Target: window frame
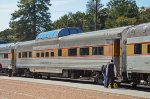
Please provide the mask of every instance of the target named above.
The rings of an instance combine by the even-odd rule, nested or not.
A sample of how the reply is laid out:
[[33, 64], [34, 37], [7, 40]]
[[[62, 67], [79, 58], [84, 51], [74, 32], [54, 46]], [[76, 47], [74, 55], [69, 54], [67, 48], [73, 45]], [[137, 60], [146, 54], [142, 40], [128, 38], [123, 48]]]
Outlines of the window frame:
[[38, 58], [40, 57], [40, 53], [38, 51], [36, 54], [37, 59]]
[[54, 52], [50, 52], [50, 56], [53, 57], [54, 57]]
[[4, 59], [8, 59], [9, 57], [8, 53], [4, 53], [3, 56]]
[[68, 56], [77, 56], [77, 48], [69, 48], [68, 51]]
[[28, 53], [26, 52], [22, 52], [22, 58], [27, 58], [28, 57]]
[[138, 43], [139, 44], [134, 44], [134, 54], [142, 54], [142, 44]]
[[[89, 50], [90, 51], [89, 47], [83, 47], [81, 48], [80, 49], [80, 56], [89, 56], [90, 54]], [[87, 49], [87, 51], [86, 50], [84, 49]], [[87, 52], [89, 53], [85, 53]], [[83, 52], [84, 52], [84, 53], [83, 54]]]
[[41, 52], [41, 57], [45, 57], [44, 52]]
[[50, 53], [49, 52], [45, 52], [45, 57], [49, 57], [50, 55]]
[[[94, 46], [96, 47], [92, 47], [92, 55], [104, 55], [104, 46]], [[96, 51], [96, 53], [94, 53], [94, 48]]]
[[32, 58], [32, 52], [28, 52], [28, 57], [31, 58]]
[[20, 51], [18, 54], [18, 58], [22, 58], [22, 55]]
[[58, 49], [58, 56], [62, 56], [62, 49]]

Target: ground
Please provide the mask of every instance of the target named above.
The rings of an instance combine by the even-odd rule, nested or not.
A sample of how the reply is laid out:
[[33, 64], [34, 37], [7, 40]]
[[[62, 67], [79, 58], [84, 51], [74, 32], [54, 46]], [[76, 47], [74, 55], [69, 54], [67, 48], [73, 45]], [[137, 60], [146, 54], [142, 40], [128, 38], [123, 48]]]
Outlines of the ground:
[[46, 84], [36, 83], [21, 81], [17, 80], [1, 79], [0, 77], [0, 99], [144, 99], [142, 98], [136, 97], [124, 95], [119, 94], [105, 93], [107, 92], [98, 91], [88, 90], [79, 88], [69, 87], [62, 86], [56, 85]]

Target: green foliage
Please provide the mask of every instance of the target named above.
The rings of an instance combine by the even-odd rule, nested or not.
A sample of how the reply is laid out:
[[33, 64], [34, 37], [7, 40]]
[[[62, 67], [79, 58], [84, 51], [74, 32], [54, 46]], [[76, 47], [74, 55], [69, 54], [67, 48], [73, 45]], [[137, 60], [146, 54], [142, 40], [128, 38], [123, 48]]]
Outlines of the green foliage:
[[106, 25], [105, 27], [106, 24], [105, 24], [108, 17], [108, 9], [107, 8], [103, 8], [100, 13], [99, 16], [100, 22], [99, 20], [100, 24], [100, 29], [105, 29]]
[[142, 23], [150, 22], [150, 9], [145, 9], [144, 7], [140, 10], [140, 14], [138, 22], [139, 24]]
[[0, 32], [0, 39], [3, 39], [8, 41], [9, 42], [16, 42], [17, 40], [15, 35], [14, 34], [13, 30], [11, 29], [5, 29], [5, 30]]
[[[88, 20], [90, 21], [89, 30], [92, 31], [94, 30], [95, 19], [96, 7], [96, 0], [89, 0], [87, 3], [86, 8], [87, 6], [86, 12], [88, 16]], [[105, 13], [103, 11], [105, 10], [102, 10], [103, 5], [100, 3], [100, 0], [97, 0], [97, 28], [98, 30], [103, 28], [104, 26], [104, 24], [101, 24], [101, 21], [104, 21], [105, 23], [105, 18], [102, 16], [106, 16], [102, 14]]]
[[[96, 2], [95, 4], [96, 0], [89, 0], [87, 3], [86, 8], [87, 6], [86, 13], [93, 15], [95, 14], [95, 12]], [[97, 12], [100, 13], [103, 6], [100, 2], [100, 0], [97, 0]]]
[[[125, 26], [137, 24], [139, 21], [143, 21], [144, 22], [148, 21], [148, 18], [145, 17], [148, 17], [147, 12], [143, 12], [141, 14], [143, 15], [140, 15], [139, 10], [136, 4], [135, 0], [110, 0], [107, 5], [107, 8], [102, 8], [103, 6], [100, 2], [100, 0], [98, 0], [97, 7], [97, 25], [98, 29], [102, 29], [109, 28]], [[94, 20], [96, 4], [96, 0], [89, 0], [87, 3], [87, 8], [86, 13], [84, 13], [78, 12], [74, 14], [72, 13], [67, 14], [63, 16], [58, 20], [54, 22], [54, 28], [70, 27], [73, 26], [82, 27], [84, 31], [93, 31], [94, 29]]]
[[38, 32], [39, 33], [45, 31], [51, 30], [52, 26], [51, 27], [51, 22], [50, 18], [51, 18], [49, 11], [48, 13], [49, 9], [49, 6], [51, 6], [50, 1], [51, 0], [20, 0], [20, 2], [18, 2], [18, 6], [19, 10], [18, 10], [13, 13], [12, 14], [12, 18], [10, 23], [10, 27], [12, 28], [15, 33], [15, 34], [19, 41], [22, 40], [28, 40], [35, 39], [35, 38]]
[[106, 22], [106, 28], [109, 28], [121, 26], [133, 25], [137, 23], [137, 20], [139, 16], [139, 13], [138, 8], [136, 4], [135, 0], [112, 0], [107, 4], [108, 8], [108, 11], [109, 15]]
[[76, 12], [75, 14], [71, 13], [66, 14], [63, 16], [58, 20], [53, 22], [53, 25], [55, 29], [63, 28], [68, 27], [81, 27], [84, 31], [88, 31], [88, 27], [87, 24], [88, 20], [88, 16], [84, 13], [80, 12]]

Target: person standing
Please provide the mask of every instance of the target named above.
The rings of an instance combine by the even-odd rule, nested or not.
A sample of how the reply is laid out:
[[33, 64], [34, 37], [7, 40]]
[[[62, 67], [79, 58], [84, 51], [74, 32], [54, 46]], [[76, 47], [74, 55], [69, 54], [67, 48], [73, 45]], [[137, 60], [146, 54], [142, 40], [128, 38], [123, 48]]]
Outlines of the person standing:
[[8, 76], [11, 77], [12, 75], [12, 64], [8, 65]]
[[103, 65], [101, 69], [102, 75], [103, 75], [103, 79], [104, 87], [107, 87], [107, 80], [106, 73], [106, 69], [107, 65]]
[[109, 84], [111, 84], [111, 88], [114, 88], [114, 82], [116, 75], [116, 67], [112, 59], [111, 62], [107, 65], [106, 70], [106, 77], [108, 78], [107, 83], [107, 88]]
[[2, 72], [2, 64], [0, 62], [0, 72]]

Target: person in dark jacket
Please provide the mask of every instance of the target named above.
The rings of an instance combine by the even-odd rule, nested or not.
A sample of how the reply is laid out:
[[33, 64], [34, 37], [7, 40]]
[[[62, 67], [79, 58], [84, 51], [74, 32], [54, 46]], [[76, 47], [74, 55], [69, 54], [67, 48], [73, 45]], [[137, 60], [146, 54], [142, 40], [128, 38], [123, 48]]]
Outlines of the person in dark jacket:
[[0, 72], [2, 72], [2, 64], [0, 62]]
[[114, 63], [113, 64], [113, 60], [111, 60], [111, 62], [107, 65], [106, 70], [106, 77], [108, 78], [107, 83], [107, 88], [109, 84], [111, 84], [111, 88], [114, 88], [114, 82], [116, 75], [116, 67]]
[[103, 75], [103, 79], [104, 87], [107, 87], [107, 80], [106, 73], [106, 69], [107, 65], [103, 65], [101, 69], [102, 75]]

